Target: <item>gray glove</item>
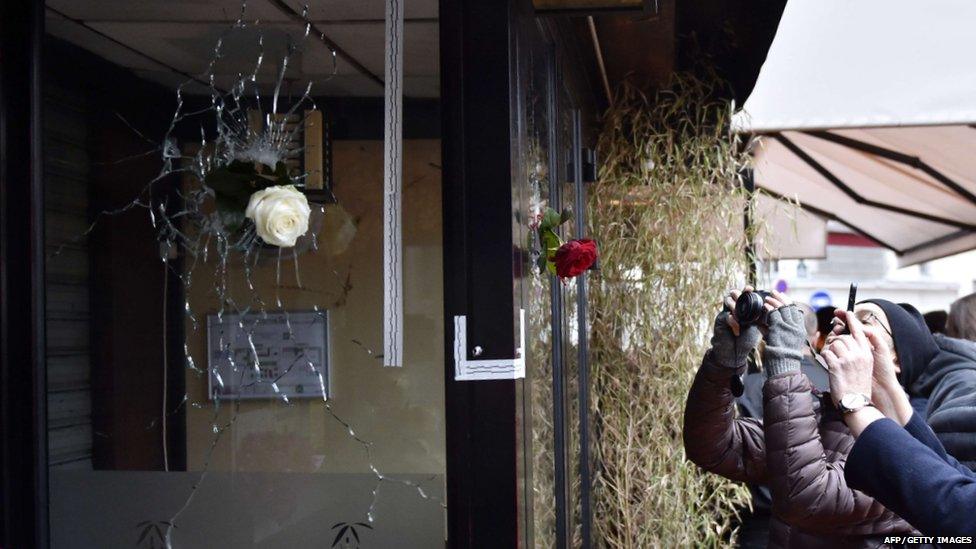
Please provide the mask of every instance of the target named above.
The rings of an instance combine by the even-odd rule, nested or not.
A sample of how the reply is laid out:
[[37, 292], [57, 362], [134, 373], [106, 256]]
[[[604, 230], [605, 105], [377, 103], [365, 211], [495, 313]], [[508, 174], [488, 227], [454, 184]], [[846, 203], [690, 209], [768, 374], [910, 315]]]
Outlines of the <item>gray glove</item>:
[[766, 344], [763, 356], [763, 368], [767, 377], [779, 374], [800, 370], [803, 353], [803, 348], [806, 343], [806, 334], [802, 309], [793, 304], [776, 309], [767, 314], [768, 333], [766, 337]]
[[736, 338], [727, 322], [729, 311], [723, 311], [716, 318], [714, 325], [713, 336], [711, 340], [711, 353], [713, 358], [718, 365], [735, 370], [745, 367], [749, 354], [758, 344], [761, 338], [761, 333], [756, 325], [740, 326], [740, 335]]

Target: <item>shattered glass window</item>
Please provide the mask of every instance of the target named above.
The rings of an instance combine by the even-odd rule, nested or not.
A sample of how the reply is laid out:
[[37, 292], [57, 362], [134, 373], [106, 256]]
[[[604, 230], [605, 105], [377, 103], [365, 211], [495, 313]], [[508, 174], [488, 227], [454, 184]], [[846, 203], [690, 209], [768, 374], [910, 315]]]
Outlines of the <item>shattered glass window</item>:
[[48, 4], [44, 117], [46, 205], [50, 507], [53, 547], [435, 547], [445, 545], [445, 441], [440, 143], [437, 116], [437, 3], [420, 1], [409, 10], [405, 34], [405, 94], [418, 99], [405, 107], [406, 117], [421, 120], [403, 142], [403, 229], [404, 367], [383, 368], [383, 85], [383, 1], [305, 6], [292, 2], [192, 2], [51, 0]]

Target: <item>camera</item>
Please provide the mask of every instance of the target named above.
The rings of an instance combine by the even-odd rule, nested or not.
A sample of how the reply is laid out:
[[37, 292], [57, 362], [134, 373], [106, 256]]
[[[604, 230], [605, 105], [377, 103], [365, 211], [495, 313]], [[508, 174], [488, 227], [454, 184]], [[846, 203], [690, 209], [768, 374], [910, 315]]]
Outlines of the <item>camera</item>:
[[764, 325], [766, 322], [766, 311], [764, 307], [765, 298], [773, 294], [763, 290], [756, 290], [742, 293], [736, 301], [734, 311], [735, 319], [743, 326], [755, 324], [760, 324]]

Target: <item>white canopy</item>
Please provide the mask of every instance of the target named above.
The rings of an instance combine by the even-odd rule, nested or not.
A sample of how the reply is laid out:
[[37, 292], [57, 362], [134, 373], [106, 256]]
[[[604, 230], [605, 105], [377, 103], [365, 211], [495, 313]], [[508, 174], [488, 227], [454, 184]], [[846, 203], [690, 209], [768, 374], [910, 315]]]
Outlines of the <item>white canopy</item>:
[[903, 266], [976, 248], [976, 114], [976, 63], [972, 58], [973, 29], [976, 24], [976, 1], [944, 0], [922, 3], [899, 0], [791, 0], [788, 4], [752, 94], [732, 120], [735, 131], [762, 136], [755, 151], [755, 185], [775, 195], [798, 200], [807, 210], [840, 221], [896, 252]]
[[785, 259], [806, 259], [826, 257], [827, 221], [824, 217], [804, 210], [795, 203], [774, 199], [759, 194], [755, 209], [755, 215], [765, 221], [760, 227], [754, 242], [756, 252], [760, 258]]

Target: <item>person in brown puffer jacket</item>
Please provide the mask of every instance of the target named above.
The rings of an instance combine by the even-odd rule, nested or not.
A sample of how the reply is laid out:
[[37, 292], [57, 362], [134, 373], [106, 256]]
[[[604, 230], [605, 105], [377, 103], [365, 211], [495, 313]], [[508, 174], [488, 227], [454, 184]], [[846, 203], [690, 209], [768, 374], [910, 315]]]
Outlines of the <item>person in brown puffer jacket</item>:
[[[915, 533], [911, 526], [870, 497], [847, 486], [842, 469], [854, 440], [831, 400], [815, 392], [800, 367], [805, 336], [802, 312], [779, 292], [766, 298], [766, 344], [763, 353], [763, 369], [768, 377], [764, 389], [764, 420], [735, 417], [735, 392], [741, 392], [740, 376], [745, 372], [748, 356], [763, 336], [756, 325], [740, 327], [731, 312], [721, 312], [715, 320], [713, 338], [688, 395], [684, 419], [684, 445], [687, 457], [701, 468], [736, 481], [769, 485], [773, 517], [770, 526], [770, 547], [811, 548], [884, 547], [884, 536]], [[732, 292], [725, 302], [731, 308], [740, 292]]]

